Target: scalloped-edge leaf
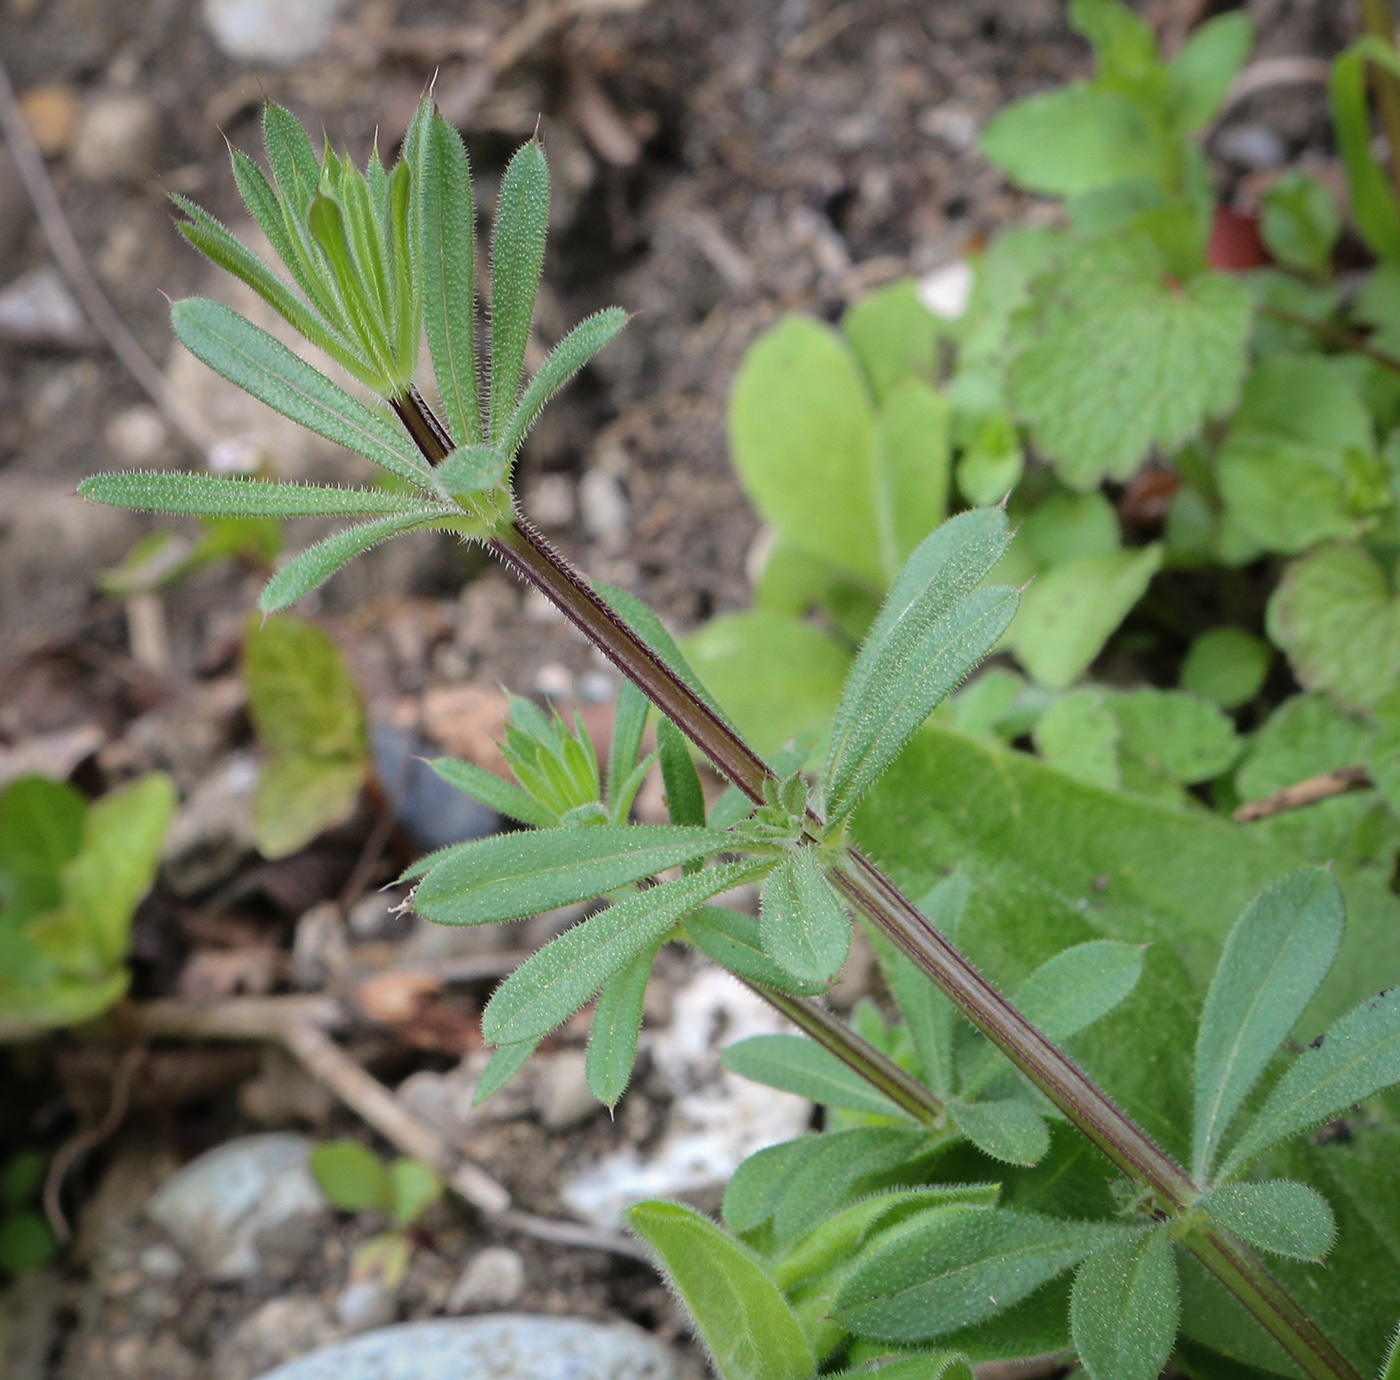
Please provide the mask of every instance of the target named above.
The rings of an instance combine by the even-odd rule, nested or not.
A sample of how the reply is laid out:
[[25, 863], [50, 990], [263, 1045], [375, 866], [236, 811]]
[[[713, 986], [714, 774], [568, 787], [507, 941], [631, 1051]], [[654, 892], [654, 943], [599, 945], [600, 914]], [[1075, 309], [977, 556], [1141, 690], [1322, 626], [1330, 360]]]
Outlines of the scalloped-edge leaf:
[[679, 1204], [650, 1201], [637, 1204], [625, 1214], [628, 1226], [647, 1242], [688, 1310], [722, 1380], [810, 1380], [817, 1364], [795, 1313], [754, 1254], [707, 1219]]
[[724, 848], [732, 840], [717, 831], [656, 826], [621, 826], [563, 827], [493, 836], [474, 842], [429, 872], [413, 896], [414, 909], [437, 923], [472, 925], [517, 919], [598, 896]]

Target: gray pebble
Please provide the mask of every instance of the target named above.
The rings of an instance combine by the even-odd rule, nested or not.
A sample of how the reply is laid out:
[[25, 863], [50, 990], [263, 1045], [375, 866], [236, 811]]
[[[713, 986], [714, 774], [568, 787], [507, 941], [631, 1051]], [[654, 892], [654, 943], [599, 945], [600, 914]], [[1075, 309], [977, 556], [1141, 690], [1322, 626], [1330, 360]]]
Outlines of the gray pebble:
[[339, 1331], [325, 1306], [315, 1298], [296, 1295], [267, 1302], [245, 1318], [217, 1349], [213, 1371], [219, 1380], [252, 1380], [268, 1369], [326, 1346], [338, 1337]]
[[320, 50], [329, 38], [345, 0], [203, 0], [204, 17], [218, 45], [226, 55], [244, 61], [290, 65]]
[[519, 1252], [503, 1247], [488, 1247], [472, 1257], [448, 1296], [446, 1306], [448, 1313], [460, 1313], [508, 1306], [519, 1298], [525, 1286], [525, 1263]]
[[614, 475], [604, 470], [595, 468], [586, 472], [578, 483], [578, 498], [584, 527], [590, 536], [608, 550], [620, 549], [625, 543], [628, 529], [629, 502], [620, 480]]
[[351, 1281], [339, 1293], [336, 1300], [336, 1315], [346, 1334], [356, 1334], [383, 1327], [394, 1321], [397, 1311], [396, 1294], [377, 1277]]
[[590, 1119], [601, 1107], [588, 1087], [586, 1076], [586, 1055], [581, 1051], [566, 1050], [539, 1060], [540, 1068], [534, 1094], [535, 1107], [542, 1123], [548, 1129], [558, 1131], [570, 1129]]
[[185, 1271], [185, 1263], [183, 1258], [175, 1248], [165, 1243], [158, 1243], [143, 1249], [138, 1259], [138, 1265], [142, 1273], [150, 1279], [167, 1281], [176, 1279]]
[[604, 1324], [582, 1320], [505, 1313], [480, 1319], [412, 1323], [385, 1329], [342, 1342], [268, 1373], [261, 1380], [679, 1380], [676, 1359], [658, 1339], [627, 1323]]
[[80, 117], [70, 156], [73, 169], [80, 177], [92, 181], [141, 181], [152, 174], [161, 135], [160, 111], [150, 99], [136, 92], [124, 91], [98, 95], [87, 104]]

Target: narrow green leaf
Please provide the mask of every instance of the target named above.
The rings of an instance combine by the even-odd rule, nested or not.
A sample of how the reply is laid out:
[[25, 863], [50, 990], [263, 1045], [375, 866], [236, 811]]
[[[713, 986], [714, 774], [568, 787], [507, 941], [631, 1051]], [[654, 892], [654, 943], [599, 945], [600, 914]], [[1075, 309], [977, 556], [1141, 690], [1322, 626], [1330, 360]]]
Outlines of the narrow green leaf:
[[1210, 1173], [1223, 1136], [1243, 1100], [1297, 1022], [1331, 968], [1340, 947], [1345, 925], [1345, 904], [1331, 870], [1314, 868], [1292, 873], [1265, 891], [1248, 907], [1230, 933], [1207, 995], [1196, 1044], [1193, 1174], [1203, 1181]]
[[802, 1096], [822, 1105], [907, 1120], [907, 1114], [829, 1051], [805, 1037], [779, 1034], [755, 1036], [727, 1046], [722, 1053], [723, 1066], [730, 1072], [765, 1085]]
[[391, 1183], [384, 1165], [376, 1154], [358, 1141], [344, 1139], [320, 1144], [312, 1149], [309, 1164], [312, 1174], [329, 1202], [340, 1211], [352, 1212], [390, 1209], [393, 1200]]
[[1049, 1152], [1050, 1132], [1042, 1118], [1028, 1102], [1014, 1099], [982, 1102], [948, 1102], [947, 1112], [954, 1125], [976, 1146], [986, 1154], [1004, 1163], [1033, 1166]]
[[523, 1067], [540, 1043], [540, 1039], [532, 1039], [514, 1044], [502, 1046], [496, 1049], [478, 1081], [473, 1093], [472, 1103], [473, 1107], [479, 1106], [502, 1089]]
[[387, 389], [394, 364], [388, 353], [388, 332], [375, 301], [372, 297], [355, 257], [351, 229], [345, 210], [336, 196], [322, 190], [313, 200], [306, 221], [307, 228], [329, 266], [334, 287], [350, 328], [372, 366], [377, 386]]
[[937, 1352], [899, 1360], [885, 1362], [877, 1367], [864, 1367], [837, 1373], [833, 1380], [858, 1380], [862, 1376], [872, 1376], [879, 1380], [975, 1380], [975, 1374], [970, 1359], [962, 1352]]
[[997, 1315], [1087, 1256], [1118, 1229], [1097, 1223], [1067, 1221], [1022, 1212], [951, 1207], [915, 1219], [890, 1233], [855, 1269], [839, 1293], [834, 1320], [860, 1335], [896, 1342], [923, 1342]]
[[735, 1232], [749, 1232], [761, 1226], [771, 1218], [776, 1207], [780, 1189], [791, 1176], [829, 1138], [809, 1135], [759, 1150], [745, 1159], [731, 1177], [725, 1189], [721, 1213], [726, 1224]]
[[[874, 947], [890, 992], [904, 1019], [925, 1079], [933, 1091], [946, 1102], [953, 1090], [953, 1045], [954, 1013], [950, 1002], [899, 949], [872, 925], [866, 932]], [[959, 872], [943, 880], [920, 902], [919, 909], [942, 934], [953, 940], [971, 891], [966, 876]]]
[[1169, 1226], [1142, 1233], [1124, 1233], [1090, 1257], [1078, 1268], [1071, 1295], [1071, 1334], [1080, 1359], [1093, 1380], [1154, 1380], [1162, 1371], [1175, 1339], [1179, 1310], [1179, 1294]]
[[[645, 695], [630, 681], [624, 680], [619, 687], [614, 717], [607, 776], [608, 802], [614, 823], [624, 824], [627, 818], [620, 799], [621, 788], [635, 770], [645, 730], [650, 704]], [[630, 810], [630, 799], [625, 807]]]
[[543, 260], [548, 219], [549, 195], [548, 169], [542, 146], [533, 138], [513, 155], [502, 180], [492, 242], [491, 367], [488, 439], [496, 443], [504, 437], [519, 398], [524, 357], [532, 321]]
[[1253, 42], [1253, 23], [1247, 14], [1236, 12], [1218, 15], [1196, 26], [1170, 65], [1171, 105], [1175, 123], [1180, 130], [1189, 133], [1205, 128], [1215, 117], [1235, 77], [1247, 58]]
[[[573, 927], [527, 960], [498, 988], [483, 1014], [482, 1031], [488, 1042], [509, 1044], [543, 1035], [570, 1017], [638, 954], [664, 937], [688, 912], [712, 896], [752, 878], [753, 864], [735, 863], [705, 870], [649, 889], [620, 901]], [[602, 832], [608, 825], [569, 833]]]
[[413, 273], [416, 233], [412, 219], [412, 178], [408, 163], [400, 161], [389, 180], [389, 228], [397, 325], [396, 356], [402, 371], [410, 377], [416, 369], [420, 339], [423, 329], [422, 297], [421, 281]]
[[1319, 1261], [1329, 1250], [1336, 1235], [1336, 1223], [1328, 1202], [1316, 1189], [1301, 1183], [1280, 1179], [1261, 1182], [1231, 1184], [1213, 1190], [1194, 1205], [1211, 1219], [1258, 1249], [1302, 1260]]
[[608, 308], [593, 314], [577, 325], [556, 345], [524, 392], [500, 439], [500, 448], [509, 456], [513, 457], [548, 402], [598, 353], [627, 325], [628, 315], [622, 308]]
[[800, 847], [769, 875], [760, 895], [760, 932], [764, 948], [777, 963], [798, 978], [822, 982], [832, 977], [846, 960], [851, 945], [851, 924], [811, 847]]
[[1219, 1177], [1228, 1180], [1271, 1146], [1341, 1114], [1359, 1102], [1400, 1081], [1400, 988], [1393, 988], [1360, 1005], [1334, 1023], [1315, 1045], [1306, 1050], [1285, 1073], [1227, 1158]]
[[1400, 1324], [1396, 1324], [1380, 1376], [1380, 1380], [1400, 1380]]
[[1094, 940], [1066, 949], [1036, 969], [1015, 994], [1018, 1007], [1051, 1041], [1064, 1041], [1096, 1022], [1118, 1005], [1134, 990], [1143, 968], [1143, 947], [1118, 941]]
[[706, 809], [703, 787], [689, 751], [687, 740], [670, 720], [663, 716], [658, 720], [657, 733], [661, 769], [670, 819], [674, 825], [704, 827], [706, 821]]
[[457, 499], [493, 488], [504, 480], [508, 471], [508, 463], [503, 455], [493, 447], [482, 445], [472, 445], [454, 449], [437, 469], [438, 480], [446, 490]]
[[421, 497], [381, 490], [271, 482], [255, 479], [227, 478], [197, 473], [159, 473], [137, 471], [94, 475], [80, 483], [78, 494], [96, 502], [151, 512], [219, 517], [317, 517], [378, 514], [411, 514], [425, 518], [436, 516], [438, 510], [426, 509]]
[[1371, 249], [1384, 261], [1400, 261], [1400, 213], [1384, 171], [1371, 152], [1372, 125], [1368, 102], [1364, 60], [1356, 45], [1333, 61], [1329, 92], [1336, 142], [1346, 173], [1352, 213], [1356, 226]]
[[625, 1214], [629, 1227], [647, 1241], [690, 1313], [722, 1380], [809, 1380], [815, 1370], [815, 1358], [790, 1305], [751, 1252], [706, 1219], [681, 1205], [651, 1201], [637, 1204]]
[[699, 909], [686, 919], [683, 932], [680, 937], [718, 964], [746, 981], [795, 995], [815, 995], [826, 990], [826, 983], [798, 980], [772, 960], [762, 947], [758, 918], [724, 908], [707, 906]]
[[621, 824], [627, 822], [634, 801], [647, 775], [655, 764], [659, 754], [654, 751], [635, 765], [630, 775], [615, 787], [609, 786], [607, 812], [610, 823]]
[[278, 189], [295, 211], [304, 216], [316, 193], [320, 180], [321, 170], [315, 151], [302, 125], [289, 111], [269, 100], [264, 106], [263, 123], [264, 144]]
[[300, 553], [274, 574], [259, 596], [258, 607], [264, 614], [282, 611], [322, 584], [352, 559], [391, 537], [444, 524], [414, 516], [386, 518], [353, 526], [308, 548]]
[[475, 333], [475, 213], [468, 156], [459, 133], [426, 101], [416, 122], [417, 132], [405, 149], [413, 164], [413, 195], [421, 258], [417, 274], [423, 285], [423, 322], [449, 431], [458, 444], [476, 444], [482, 439]]
[[441, 923], [474, 925], [516, 919], [592, 898], [724, 848], [730, 839], [714, 831], [653, 826], [595, 826], [581, 829], [564, 827], [500, 835], [476, 841], [430, 872], [413, 895], [413, 907], [426, 918]]
[[599, 1101], [609, 1107], [615, 1106], [625, 1090], [632, 1074], [643, 1016], [644, 997], [659, 943], [641, 952], [606, 983], [598, 995], [588, 1041], [585, 1072], [589, 1088]]
[[357, 282], [362, 285], [378, 338], [387, 346], [396, 338], [392, 315], [391, 293], [387, 245], [369, 186], [363, 177], [347, 164], [341, 183], [341, 193], [346, 235]]
[[276, 410], [314, 432], [361, 455], [420, 488], [431, 488], [429, 469], [400, 433], [268, 334], [220, 303], [197, 298], [178, 302], [171, 311], [174, 330], [187, 349], [216, 372]]
[[471, 763], [449, 758], [438, 758], [429, 762], [430, 767], [443, 780], [456, 789], [483, 803], [500, 814], [537, 828], [547, 828], [556, 823], [550, 812], [535, 801], [529, 794], [498, 776]]
[[850, 671], [833, 723], [827, 766], [827, 816], [834, 821], [846, 817], [936, 705], [994, 646], [1014, 614], [1018, 597], [1013, 589], [975, 589], [1005, 549], [1008, 540], [1005, 514], [999, 509], [979, 509], [946, 522], [920, 544], [901, 571]]

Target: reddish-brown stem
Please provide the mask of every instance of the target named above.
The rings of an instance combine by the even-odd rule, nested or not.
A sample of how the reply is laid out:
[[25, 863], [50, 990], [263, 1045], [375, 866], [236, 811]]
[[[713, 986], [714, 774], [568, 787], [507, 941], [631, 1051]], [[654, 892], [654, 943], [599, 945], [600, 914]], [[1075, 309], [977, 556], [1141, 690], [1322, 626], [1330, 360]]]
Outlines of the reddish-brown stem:
[[[1012, 1063], [1127, 1176], [1149, 1189], [1172, 1215], [1184, 1215], [1201, 1191], [1189, 1174], [1151, 1140], [1099, 1087], [990, 984], [873, 863], [851, 848], [833, 879], [851, 903], [896, 944]], [[763, 783], [774, 773], [646, 644], [522, 517], [489, 543], [501, 559], [548, 598], [624, 674], [703, 751], [724, 776], [753, 800], [761, 800]], [[1252, 1252], [1226, 1233], [1204, 1224], [1193, 1228], [1182, 1241], [1313, 1380], [1362, 1380], [1358, 1372], [1304, 1313]], [[446, 455], [437, 425], [415, 393], [395, 403], [396, 411], [425, 414], [404, 423], [429, 462], [437, 464]]]

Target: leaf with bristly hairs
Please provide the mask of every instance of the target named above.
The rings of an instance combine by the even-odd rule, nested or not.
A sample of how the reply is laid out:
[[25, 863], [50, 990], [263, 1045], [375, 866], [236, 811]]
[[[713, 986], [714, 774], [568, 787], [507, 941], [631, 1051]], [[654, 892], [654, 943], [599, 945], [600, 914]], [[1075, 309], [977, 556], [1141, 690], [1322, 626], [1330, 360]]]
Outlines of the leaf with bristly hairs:
[[220, 477], [206, 474], [132, 471], [94, 475], [80, 483], [78, 494], [93, 501], [142, 511], [211, 517], [273, 517], [277, 518], [376, 515], [411, 515], [425, 519], [446, 515], [451, 510], [426, 506], [421, 497], [382, 490], [281, 483], [252, 479]]
[[1177, 1277], [1169, 1225], [1144, 1232], [1125, 1233], [1088, 1258], [1078, 1270], [1071, 1294], [1071, 1331], [1080, 1359], [1093, 1380], [1155, 1380], [1168, 1358], [1176, 1333], [1179, 1305]]
[[588, 1041], [585, 1069], [588, 1086], [598, 1100], [609, 1107], [616, 1106], [626, 1088], [634, 1066], [642, 1021], [645, 993], [653, 962], [660, 947], [659, 943], [642, 951], [604, 985], [598, 995]]
[[532, 322], [543, 260], [549, 205], [548, 170], [543, 148], [533, 139], [518, 150], [507, 167], [501, 185], [492, 244], [491, 356], [488, 440], [498, 443], [504, 435], [517, 408], [525, 350]]
[[760, 895], [760, 921], [763, 946], [773, 959], [799, 979], [825, 982], [839, 970], [850, 950], [851, 926], [839, 899], [823, 873], [812, 847], [803, 847], [791, 854], [767, 879]]

